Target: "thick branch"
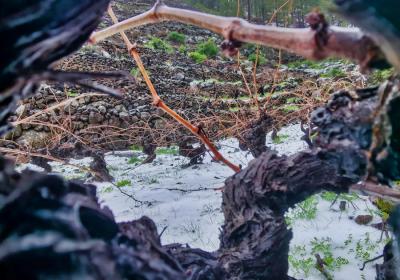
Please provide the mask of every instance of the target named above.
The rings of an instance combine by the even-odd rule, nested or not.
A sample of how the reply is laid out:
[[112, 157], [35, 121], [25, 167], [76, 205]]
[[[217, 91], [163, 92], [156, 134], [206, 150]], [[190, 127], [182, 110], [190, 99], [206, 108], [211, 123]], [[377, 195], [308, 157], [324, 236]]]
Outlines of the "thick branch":
[[[199, 12], [169, 7], [158, 2], [151, 10], [121, 22], [103, 30], [93, 34], [91, 38], [91, 42], [95, 43], [120, 32], [128, 29], [148, 24], [166, 21], [174, 21], [193, 25], [210, 30], [221, 35], [228, 40], [259, 44], [270, 47], [282, 49], [302, 56], [311, 59], [323, 59], [331, 56], [348, 58], [356, 61], [363, 66], [367, 66], [371, 62], [381, 56], [379, 49], [372, 41], [357, 29], [353, 28], [349, 28], [333, 27], [321, 29], [305, 28], [301, 29], [293, 28], [286, 28], [252, 24], [240, 18], [216, 16]], [[321, 40], [322, 35], [325, 39]], [[320, 41], [324, 41], [322, 45]]]

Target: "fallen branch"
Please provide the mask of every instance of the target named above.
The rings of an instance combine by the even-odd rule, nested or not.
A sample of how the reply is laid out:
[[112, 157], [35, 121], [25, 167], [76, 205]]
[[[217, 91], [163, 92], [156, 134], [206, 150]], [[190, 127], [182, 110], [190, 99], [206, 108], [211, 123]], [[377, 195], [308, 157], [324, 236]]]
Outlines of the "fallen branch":
[[[174, 21], [193, 25], [210, 30], [221, 35], [231, 43], [224, 45], [229, 48], [235, 48], [240, 45], [235, 43], [240, 42], [259, 44], [270, 47], [282, 49], [302, 56], [306, 58], [319, 60], [331, 57], [339, 57], [351, 59], [356, 61], [364, 68], [368, 67], [372, 65], [383, 57], [379, 47], [375, 45], [371, 39], [363, 34], [359, 29], [354, 28], [329, 27], [322, 15], [315, 12], [310, 14], [307, 19], [311, 28], [287, 28], [252, 24], [240, 18], [217, 16], [199, 12], [176, 8], [169, 7], [158, 0], [153, 8], [144, 13], [128, 19], [93, 34], [90, 40], [93, 44], [113, 35], [135, 27], [166, 21]], [[227, 53], [235, 53], [233, 50]]]

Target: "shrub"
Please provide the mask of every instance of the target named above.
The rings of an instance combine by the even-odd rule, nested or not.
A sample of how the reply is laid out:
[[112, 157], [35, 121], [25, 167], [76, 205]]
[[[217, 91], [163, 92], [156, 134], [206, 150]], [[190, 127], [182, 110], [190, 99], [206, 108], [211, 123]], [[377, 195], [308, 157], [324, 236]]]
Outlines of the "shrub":
[[197, 45], [196, 50], [199, 53], [204, 55], [209, 58], [211, 58], [215, 57], [218, 53], [219, 49], [215, 42], [211, 39], [208, 40], [203, 42]]
[[187, 55], [197, 63], [203, 63], [207, 58], [207, 56], [198, 52], [191, 52]]
[[171, 53], [173, 50], [172, 46], [168, 43], [161, 39], [156, 37], [151, 37], [151, 38], [144, 46], [153, 50], [160, 50], [168, 52], [166, 53]]
[[184, 44], [186, 40], [186, 36], [184, 34], [174, 31], [173, 31], [169, 33], [167, 39], [172, 42], [183, 44]]

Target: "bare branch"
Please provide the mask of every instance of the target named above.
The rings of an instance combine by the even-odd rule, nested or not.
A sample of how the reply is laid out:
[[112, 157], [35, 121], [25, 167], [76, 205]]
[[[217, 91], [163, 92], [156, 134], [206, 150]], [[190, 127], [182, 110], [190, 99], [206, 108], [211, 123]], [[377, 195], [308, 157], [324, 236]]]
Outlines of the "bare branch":
[[[214, 160], [221, 162], [226, 165], [234, 171], [238, 173], [241, 169], [241, 167], [234, 164], [227, 159], [220, 153], [216, 147], [207, 136], [204, 132], [201, 126], [196, 127], [173, 110], [164, 103], [159, 96], [144, 66], [139, 54], [136, 50], [134, 46], [122, 30], [120, 33], [127, 47], [128, 51], [137, 64], [140, 71], [151, 93], [153, 100], [153, 105], [159, 108], [165, 112], [169, 115], [179, 123], [185, 127], [201, 141], [211, 152], [214, 156]], [[114, 23], [118, 23], [118, 20], [110, 5], [108, 9], [108, 13]]]
[[302, 56], [311, 59], [319, 60], [329, 57], [339, 57], [348, 58], [357, 61], [362, 67], [366, 67], [376, 59], [382, 57], [381, 52], [371, 39], [361, 33], [359, 29], [355, 28], [328, 27], [322, 15], [313, 15], [310, 20], [318, 21], [312, 23], [310, 28], [288, 28], [251, 24], [241, 18], [217, 16], [199, 12], [176, 8], [169, 7], [161, 3], [157, 3], [152, 9], [144, 13], [123, 21], [101, 31], [94, 33], [90, 39], [93, 44], [122, 31], [148, 24], [157, 23], [165, 21], [174, 21], [193, 25], [210, 30], [221, 35], [227, 40], [258, 44], [270, 47], [282, 49]]

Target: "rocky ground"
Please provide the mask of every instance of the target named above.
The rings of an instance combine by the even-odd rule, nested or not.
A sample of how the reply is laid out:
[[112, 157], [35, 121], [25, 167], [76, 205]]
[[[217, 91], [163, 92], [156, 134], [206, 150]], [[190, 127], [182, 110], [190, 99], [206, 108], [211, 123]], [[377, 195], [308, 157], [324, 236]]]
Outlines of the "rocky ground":
[[[128, 36], [137, 44], [143, 60], [159, 94], [168, 105], [195, 124], [201, 124], [212, 139], [217, 140], [226, 137], [240, 138], [251, 122], [259, 117], [259, 111], [266, 111], [273, 119], [267, 130], [277, 129], [282, 126], [302, 119], [306, 121], [308, 112], [326, 100], [330, 93], [340, 88], [361, 86], [365, 81], [354, 65], [344, 61], [329, 61], [321, 63], [312, 63], [284, 54], [279, 64], [278, 52], [270, 49], [262, 50], [265, 63], [258, 66], [254, 76], [253, 62], [249, 61], [254, 50], [255, 46], [244, 46], [239, 67], [236, 60], [225, 58], [220, 54], [201, 63], [196, 63], [188, 54], [195, 51], [198, 44], [211, 39], [219, 46], [222, 39], [207, 31], [193, 27], [174, 23], [164, 23], [142, 27], [128, 32]], [[151, 142], [158, 146], [173, 145], [191, 136], [188, 132], [160, 110], [152, 106], [149, 92], [133, 61], [128, 55], [122, 41], [118, 35], [96, 45], [86, 45], [75, 54], [61, 61], [56, 68], [68, 71], [79, 71], [102, 72], [123, 71], [130, 74], [128, 78], [98, 82], [120, 90], [125, 96], [121, 99], [105, 97], [75, 86], [54, 83], [43, 84], [38, 94], [33, 98], [23, 101], [12, 120], [19, 124], [13, 132], [1, 143], [3, 147], [28, 151], [48, 151], [80, 142], [96, 149], [109, 150], [124, 149], [132, 145], [140, 145]], [[114, 8], [119, 18], [123, 19], [140, 13], [150, 8], [153, 1], [148, 0], [134, 5], [124, 0], [114, 1]], [[148, 45], [152, 38], [161, 39], [170, 49], [151, 49]], [[171, 42], [168, 37], [173, 30], [187, 36], [184, 43]], [[110, 19], [106, 16], [100, 27], [110, 26]], [[188, 7], [177, 1], [172, 1], [171, 5]], [[192, 136], [190, 141], [195, 142]]]

